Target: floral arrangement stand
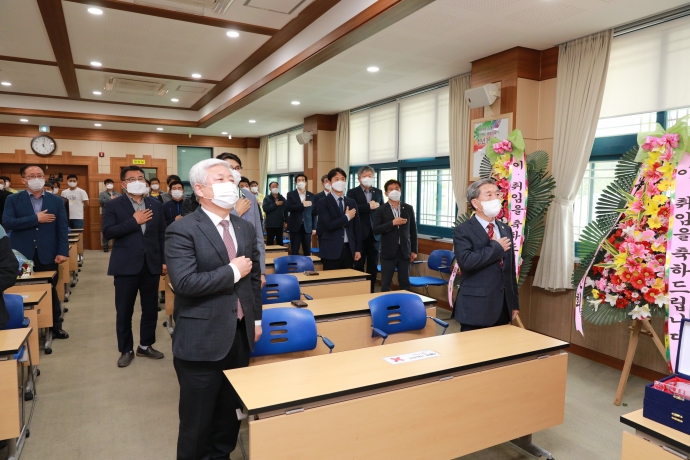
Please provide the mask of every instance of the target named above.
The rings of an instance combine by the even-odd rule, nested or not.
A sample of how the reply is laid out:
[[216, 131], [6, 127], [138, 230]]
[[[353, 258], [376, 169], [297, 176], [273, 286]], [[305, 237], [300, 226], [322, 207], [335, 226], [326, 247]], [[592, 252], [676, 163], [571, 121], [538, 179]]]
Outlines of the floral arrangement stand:
[[640, 335], [644, 335], [652, 338], [662, 356], [666, 361], [666, 348], [654, 330], [648, 318], [633, 320], [633, 325], [629, 327], [631, 333], [625, 360], [615, 398], [614, 404], [620, 407], [627, 383], [638, 343]]

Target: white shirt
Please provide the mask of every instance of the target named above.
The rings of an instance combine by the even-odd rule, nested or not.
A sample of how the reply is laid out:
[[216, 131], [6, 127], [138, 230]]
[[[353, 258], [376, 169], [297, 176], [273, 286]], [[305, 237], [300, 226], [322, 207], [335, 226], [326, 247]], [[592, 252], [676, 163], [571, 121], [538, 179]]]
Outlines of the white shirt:
[[[344, 197], [345, 199], [344, 194], [339, 197], [334, 193], [329, 195], [335, 199], [336, 203], [337, 207], [338, 205], [338, 209], [340, 209], [340, 201], [342, 198], [343, 206], [343, 212], [346, 208]], [[349, 241], [346, 230], [343, 226], [344, 236], [344, 243], [348, 243]], [[347, 218], [348, 222], [350, 219], [349, 215], [345, 214], [344, 214]]]
[[90, 200], [87, 194], [82, 188], [75, 188], [75, 190], [66, 189], [62, 193], [62, 197], [63, 197], [69, 200], [70, 219], [84, 219], [84, 201]]
[[[224, 227], [219, 224], [224, 220], [229, 222], [230, 224], [228, 227], [229, 232], [234, 244], [235, 248], [238, 247], [236, 235], [228, 214], [224, 219], [217, 215], [207, 210], [202, 206], [201, 207], [202, 209], [211, 220], [219, 232], [221, 239], [223, 239]], [[234, 274], [235, 283], [241, 279], [241, 275], [239, 270], [231, 261], [230, 265], [232, 269]], [[262, 326], [262, 321], [260, 320], [255, 320], [255, 326]]]
[[484, 230], [488, 232], [488, 228], [487, 228], [489, 224], [493, 224], [494, 226], [494, 231], [497, 232], [500, 237], [500, 231], [495, 221], [495, 220], [490, 222], [485, 220], [481, 218], [475, 213], [475, 216], [479, 223], [483, 226]]

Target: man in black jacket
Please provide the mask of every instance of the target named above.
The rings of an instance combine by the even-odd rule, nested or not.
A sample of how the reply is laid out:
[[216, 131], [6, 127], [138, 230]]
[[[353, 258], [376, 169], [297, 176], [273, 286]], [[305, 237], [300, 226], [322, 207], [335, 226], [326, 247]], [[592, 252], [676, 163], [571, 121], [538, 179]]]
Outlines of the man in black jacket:
[[[10, 241], [6, 234], [4, 228], [0, 227], [0, 293], [1, 294], [7, 289], [15, 285], [17, 279], [19, 268], [18, 262], [12, 250]], [[0, 330], [4, 329], [9, 319], [9, 315], [5, 305], [4, 298], [0, 294], [0, 325]], [[32, 327], [36, 327], [34, 324]]]
[[285, 198], [279, 192], [279, 183], [274, 181], [269, 184], [270, 191], [271, 193], [264, 198], [262, 207], [266, 215], [265, 221], [266, 233], [267, 236], [266, 245], [282, 245], [282, 238], [285, 220]]
[[380, 189], [373, 186], [374, 180], [374, 170], [369, 166], [362, 166], [357, 173], [360, 186], [350, 189], [347, 193], [347, 197], [354, 200], [357, 205], [357, 212], [360, 217], [361, 224], [362, 252], [361, 258], [355, 262], [354, 269], [361, 271], [365, 271], [365, 261], [366, 263], [366, 272], [370, 274], [371, 286], [371, 292], [374, 292], [375, 285], [378, 271], [377, 268], [379, 256], [379, 247], [380, 235], [375, 235], [372, 229], [373, 225], [374, 213], [383, 203], [383, 195]]
[[417, 231], [414, 211], [411, 205], [401, 202], [401, 183], [394, 179], [390, 179], [384, 186], [385, 193], [389, 201], [375, 211], [373, 233], [381, 236], [381, 266], [382, 282], [381, 292], [390, 291], [390, 287], [396, 267], [398, 271], [398, 285], [401, 290], [410, 290], [409, 272], [410, 264], [417, 258], [418, 244]]
[[296, 190], [288, 192], [287, 197], [286, 206], [288, 230], [290, 234], [290, 247], [292, 255], [298, 255], [301, 244], [303, 256], [311, 256], [311, 243], [312, 235], [316, 234], [316, 212], [313, 205], [314, 201], [314, 194], [306, 190], [307, 178], [305, 174], [298, 174], [295, 179], [296, 185]]

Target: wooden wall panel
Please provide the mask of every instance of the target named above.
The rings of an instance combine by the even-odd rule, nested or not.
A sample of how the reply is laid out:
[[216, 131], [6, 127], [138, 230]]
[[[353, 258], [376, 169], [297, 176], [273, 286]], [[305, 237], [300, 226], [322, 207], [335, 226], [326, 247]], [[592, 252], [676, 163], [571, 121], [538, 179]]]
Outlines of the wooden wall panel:
[[553, 47], [548, 49], [541, 51], [541, 61], [540, 80], [546, 80], [555, 78], [557, 75], [557, 67], [558, 63], [559, 47]]
[[535, 139], [539, 139], [538, 135], [540, 98], [540, 87], [541, 83], [539, 81], [521, 78], [518, 78], [517, 85], [517, 96], [516, 107], [520, 109], [515, 114], [515, 127], [521, 130], [524, 138]]
[[530, 329], [540, 333], [566, 341], [570, 341], [571, 331], [572, 329], [574, 301], [572, 291], [556, 292], [550, 292], [537, 288], [532, 288], [530, 304], [530, 310], [529, 319]]
[[552, 79], [544, 80], [539, 83], [539, 104], [538, 111], [539, 115], [538, 122], [538, 139], [554, 138], [554, 132], [556, 108], [556, 92], [557, 80], [553, 77]]

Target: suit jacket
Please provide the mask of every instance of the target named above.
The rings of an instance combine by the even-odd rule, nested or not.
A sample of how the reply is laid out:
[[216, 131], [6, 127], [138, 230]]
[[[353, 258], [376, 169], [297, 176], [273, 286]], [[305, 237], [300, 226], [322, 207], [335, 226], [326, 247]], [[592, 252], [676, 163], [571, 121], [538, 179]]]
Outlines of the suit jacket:
[[[505, 298], [510, 311], [519, 310], [518, 293], [515, 264], [512, 249], [505, 252], [499, 243], [489, 239], [488, 234], [474, 215], [473, 217], [454, 228], [454, 249], [455, 257], [461, 271], [460, 278], [460, 286], [455, 305], [455, 317], [458, 323], [479, 326], [492, 326], [499, 319]], [[508, 237], [513, 244], [512, 232], [508, 226], [500, 222], [495, 221], [501, 237]], [[503, 268], [497, 262], [503, 259]]]
[[114, 190], [110, 192], [106, 190], [101, 192], [100, 192], [98, 196], [98, 200], [99, 204], [103, 207], [104, 206], [113, 198], [111, 198], [111, 194], [112, 192], [112, 196], [118, 197], [122, 195], [122, 194]]
[[[0, 330], [3, 330], [9, 320], [9, 314], [5, 305], [4, 298], [1, 294], [7, 289], [15, 285], [17, 278], [19, 267], [18, 262], [12, 250], [10, 241], [1, 225], [0, 227]], [[36, 324], [31, 327], [37, 328]]]
[[309, 234], [316, 228], [315, 199], [315, 195], [311, 192], [305, 191], [306, 196], [305, 200], [313, 202], [311, 206], [305, 208], [302, 203], [297, 189], [287, 193], [286, 199], [285, 210], [288, 214], [287, 220], [288, 226], [288, 232], [293, 233], [299, 232], [303, 222], [304, 224], [304, 231]]
[[182, 215], [185, 216], [190, 214], [196, 211], [199, 206], [199, 203], [194, 192], [193, 191], [191, 195], [184, 198], [182, 208]]
[[[348, 244], [354, 258], [355, 252], [361, 252], [362, 248], [362, 242], [361, 227], [359, 213], [356, 213], [354, 218], [349, 221], [347, 217], [340, 209], [334, 197], [328, 197], [319, 201], [317, 211], [322, 229], [320, 240], [320, 248], [319, 256], [323, 259], [338, 259], [342, 253], [344, 242], [344, 235], [343, 228], [347, 232]], [[357, 206], [355, 201], [343, 196], [344, 202], [343, 207], [353, 209]]]
[[4, 213], [4, 209], [6, 200], [6, 198], [13, 194], [5, 190], [0, 190], [0, 223], [1, 225], [2, 215]]
[[127, 276], [138, 275], [142, 270], [145, 261], [151, 274], [162, 274], [162, 266], [165, 262], [164, 251], [166, 224], [162, 204], [156, 199], [144, 197], [145, 207], [153, 211], [152, 219], [146, 222], [146, 231], [142, 233], [141, 227], [133, 216], [135, 212], [129, 196], [124, 195], [108, 202], [103, 208], [102, 231], [106, 240], [114, 240], [108, 271], [108, 275], [115, 276]]
[[[163, 210], [165, 218], [166, 224], [168, 226], [172, 224], [175, 220], [178, 215], [182, 215], [182, 209], [183, 201], [170, 200], [163, 204]], [[180, 207], [180, 211], [178, 214], [178, 204]]]
[[318, 221], [318, 212], [316, 212], [317, 207], [317, 203], [322, 199], [323, 199], [328, 196], [325, 192], [326, 191], [322, 191], [316, 194], [315, 194], [313, 206], [314, 207], [314, 211], [317, 215], [316, 223], [317, 237], [319, 237], [320, 239], [321, 233], [321, 229], [319, 228]]
[[[278, 228], [282, 229], [285, 221], [285, 217], [286, 199], [280, 193], [276, 198], [271, 194], [263, 198], [263, 210], [266, 214], [265, 223], [266, 228]], [[282, 201], [284, 205], [280, 206], [276, 205], [276, 201]]]
[[409, 260], [411, 252], [418, 253], [418, 241], [416, 224], [414, 211], [412, 206], [400, 201], [400, 217], [407, 219], [407, 221], [404, 225], [398, 226], [393, 226], [394, 215], [390, 205], [387, 203], [377, 209], [374, 214], [374, 224], [373, 231], [375, 235], [381, 235], [381, 244], [380, 255], [382, 259], [392, 259], [396, 258], [398, 245], [400, 246], [403, 256]]
[[[373, 231], [375, 210], [371, 210], [370, 206], [363, 191], [361, 185], [347, 191], [347, 196], [355, 201], [357, 205], [357, 213], [360, 217], [362, 230], [362, 240], [366, 239]], [[372, 186], [370, 190], [372, 194], [372, 201], [378, 202], [381, 207], [383, 204], [383, 194], [381, 190]], [[380, 241], [380, 235], [373, 234], [376, 241]]]
[[[255, 195], [248, 191], [239, 190], [240, 196], [248, 199], [251, 203], [249, 210], [240, 218], [252, 224], [255, 230], [255, 235], [257, 243], [257, 247], [260, 252], [260, 261], [261, 273], [265, 275], [265, 244], [260, 206]], [[235, 209], [231, 209], [231, 214], [239, 217]]]
[[254, 229], [250, 223], [231, 214], [230, 221], [234, 228], [237, 240], [237, 257], [244, 256], [252, 259], [252, 269], [250, 274], [239, 280], [235, 281], [227, 250], [217, 228], [202, 209], [198, 209], [193, 214], [172, 224], [166, 232], [166, 260], [170, 261], [168, 268], [169, 277], [175, 292], [174, 312], [175, 328], [172, 347], [174, 356], [180, 359], [192, 361], [218, 361], [227, 355], [233, 343], [236, 329], [238, 298], [242, 304], [250, 349], [254, 349], [255, 321], [262, 319], [260, 255], [256, 242]]
[[68, 232], [68, 223], [64, 203], [59, 196], [44, 192], [42, 209], [55, 216], [55, 221], [48, 223], [39, 224], [37, 215], [34, 211], [28, 192], [23, 191], [7, 197], [3, 214], [3, 225], [6, 230], [11, 230], [10, 241], [13, 249], [17, 250], [28, 259], [32, 259], [37, 247], [39, 259], [42, 264], [53, 264], [57, 255], [69, 257]]

